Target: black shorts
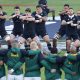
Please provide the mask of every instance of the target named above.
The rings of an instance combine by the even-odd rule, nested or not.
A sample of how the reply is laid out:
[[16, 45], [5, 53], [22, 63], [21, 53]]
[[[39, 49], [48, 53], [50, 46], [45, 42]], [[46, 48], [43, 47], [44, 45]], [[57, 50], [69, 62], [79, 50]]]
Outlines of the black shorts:
[[74, 41], [78, 39], [79, 39], [78, 34], [77, 33], [73, 33], [75, 34], [65, 35], [67, 36], [67, 40], [69, 40], [73, 39], [73, 41]]
[[3, 39], [7, 34], [6, 30], [4, 29], [6, 28], [1, 28], [0, 30], [0, 34]]
[[22, 36], [22, 37], [26, 39], [31, 38], [32, 39], [36, 36], [35, 33], [36, 32], [24, 32]]
[[62, 26], [62, 24], [59, 30], [58, 33], [62, 38], [65, 34], [66, 36], [66, 26]]
[[42, 38], [47, 35], [48, 35], [45, 28], [39, 29], [41, 28], [36, 28], [35, 32], [36, 30], [36, 35], [39, 36], [43, 37]]
[[13, 29], [12, 34], [16, 36], [19, 35], [20, 37], [23, 33], [23, 29]]

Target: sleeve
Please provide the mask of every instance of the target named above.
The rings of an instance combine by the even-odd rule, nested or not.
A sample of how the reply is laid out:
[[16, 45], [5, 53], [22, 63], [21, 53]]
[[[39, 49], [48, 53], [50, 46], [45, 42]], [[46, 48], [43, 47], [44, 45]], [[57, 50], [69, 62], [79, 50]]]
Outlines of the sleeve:
[[76, 19], [73, 21], [73, 24], [77, 24], [78, 18], [77, 20], [77, 16], [73, 17]]
[[45, 59], [50, 62], [52, 63], [56, 63], [56, 56], [55, 58], [49, 57], [51, 56], [46, 56]]
[[64, 62], [66, 58], [65, 56], [61, 57], [57, 56], [56, 59], [56, 63], [64, 63]]
[[6, 15], [8, 14], [5, 12], [3, 12], [4, 17]]
[[20, 51], [22, 55], [20, 59], [20, 62], [24, 63], [25, 61], [24, 55], [25, 56], [26, 56], [28, 52], [24, 49], [21, 49]]
[[6, 49], [2, 49], [4, 50], [0, 50], [0, 57], [2, 55], [6, 55], [8, 52], [8, 50]]
[[18, 62], [13, 68], [13, 70], [16, 70], [22, 66], [24, 64], [22, 62]]
[[51, 70], [51, 68], [47, 61], [45, 59], [43, 55], [41, 53], [39, 57], [41, 58], [39, 58], [41, 65], [43, 65], [46, 69]]
[[75, 57], [77, 57], [77, 61], [80, 61], [80, 54], [79, 54]]
[[78, 55], [74, 56], [70, 54], [67, 56], [68, 61], [69, 60], [72, 61], [76, 61], [77, 60], [77, 56]]
[[65, 73], [69, 74], [73, 73], [72, 72], [68, 67], [64, 66], [63, 65], [62, 69]]

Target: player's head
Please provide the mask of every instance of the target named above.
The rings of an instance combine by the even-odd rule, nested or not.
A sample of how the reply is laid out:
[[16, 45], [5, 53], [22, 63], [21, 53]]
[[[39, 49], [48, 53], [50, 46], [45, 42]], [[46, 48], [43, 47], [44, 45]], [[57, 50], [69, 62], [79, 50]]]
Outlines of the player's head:
[[76, 48], [73, 44], [70, 48], [70, 53], [72, 54], [76, 54]]
[[77, 16], [80, 16], [80, 10], [77, 11]]
[[69, 11], [69, 15], [73, 15], [74, 13], [74, 12], [73, 8], [70, 8]]
[[66, 13], [69, 9], [69, 4], [64, 4], [64, 11], [66, 11]]
[[35, 50], [39, 49], [38, 46], [38, 44], [34, 41], [33, 40], [30, 44], [30, 48], [31, 50]]
[[20, 7], [19, 6], [15, 6], [14, 9], [16, 14], [20, 13]]
[[42, 6], [41, 5], [37, 5], [36, 7], [36, 11], [37, 13], [41, 13], [42, 11]]
[[14, 42], [13, 40], [11, 44], [12, 48], [20, 48], [20, 45], [17, 40], [14, 40]]
[[26, 14], [31, 14], [31, 9], [30, 8], [26, 8], [25, 11]]
[[69, 8], [68, 12], [66, 13], [69, 15], [73, 15], [74, 13], [74, 12], [73, 8]]

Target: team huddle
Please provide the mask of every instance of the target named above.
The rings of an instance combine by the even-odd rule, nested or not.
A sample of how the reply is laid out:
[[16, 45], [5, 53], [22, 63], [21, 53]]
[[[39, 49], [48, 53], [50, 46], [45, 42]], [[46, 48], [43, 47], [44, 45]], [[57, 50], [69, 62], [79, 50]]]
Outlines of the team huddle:
[[[46, 0], [44, 0], [41, 3], [42, 0], [39, 0], [39, 4], [39, 5], [36, 6], [36, 10], [33, 12], [32, 13], [30, 8], [26, 8], [24, 14], [20, 12], [20, 8], [19, 6], [15, 6], [14, 9], [14, 13], [12, 13], [10, 17], [7, 17], [7, 13], [3, 11], [3, 9], [1, 5], [0, 8], [0, 35], [8, 44], [8, 49], [0, 49], [0, 80], [41, 80], [41, 71], [40, 71], [43, 67], [45, 68], [44, 72], [45, 80], [61, 80], [62, 71], [64, 71], [65, 75], [65, 79], [63, 80], [80, 80], [80, 55], [79, 51], [80, 41], [79, 42], [80, 34], [80, 11], [77, 12], [77, 15], [74, 14], [73, 8], [69, 8], [71, 7], [67, 4], [64, 5], [64, 9], [59, 13], [61, 20], [61, 25], [59, 30], [53, 37], [52, 43], [51, 43], [45, 27], [45, 23], [47, 20], [48, 13], [50, 12], [50, 8], [49, 10], [46, 5], [47, 4]], [[57, 46], [57, 40], [63, 36], [66, 35], [66, 50], [64, 50], [58, 51]], [[13, 25], [14, 27], [11, 34], [7, 34], [6, 30], [5, 29], [5, 22], [7, 18], [13, 21]], [[46, 51], [41, 43], [39, 36], [41, 36], [46, 43], [47, 45], [47, 50]], [[21, 49], [20, 47], [23, 43], [25, 47], [25, 49]], [[61, 54], [64, 53], [64, 55], [60, 56], [58, 55]], [[71, 41], [74, 42], [72, 46], [71, 44]], [[7, 66], [7, 70], [5, 69], [5, 65]], [[53, 20], [54, 20], [54, 16], [52, 15], [53, 16]], [[52, 12], [54, 12], [53, 10]]]

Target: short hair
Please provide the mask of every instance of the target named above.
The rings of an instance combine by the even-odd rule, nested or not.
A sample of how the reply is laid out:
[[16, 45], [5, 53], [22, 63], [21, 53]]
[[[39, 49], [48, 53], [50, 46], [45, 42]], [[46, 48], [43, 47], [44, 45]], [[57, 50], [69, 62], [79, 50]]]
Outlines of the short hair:
[[68, 8], [71, 9], [73, 10], [73, 8]]
[[26, 8], [25, 11], [27, 12], [31, 12], [31, 9], [30, 8]]
[[20, 9], [20, 7], [19, 6], [15, 6], [14, 9]]
[[0, 9], [3, 9], [1, 5], [0, 4]]
[[64, 8], [65, 6], [69, 7], [69, 4], [64, 4]]
[[42, 6], [41, 5], [37, 5], [36, 8], [42, 8]]

